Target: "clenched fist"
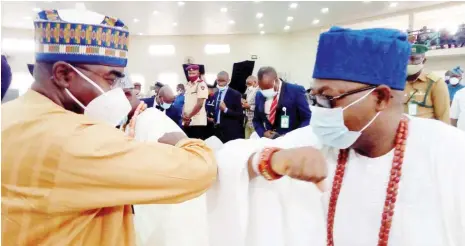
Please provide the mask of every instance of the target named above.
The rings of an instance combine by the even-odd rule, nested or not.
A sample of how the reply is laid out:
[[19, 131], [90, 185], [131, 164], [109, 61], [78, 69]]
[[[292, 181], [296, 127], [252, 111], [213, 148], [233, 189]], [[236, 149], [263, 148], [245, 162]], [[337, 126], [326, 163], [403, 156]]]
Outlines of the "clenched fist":
[[271, 168], [277, 173], [281, 175], [286, 175], [292, 178], [317, 183], [325, 179], [327, 175], [327, 165], [324, 157], [320, 151], [312, 147], [302, 147], [300, 148], [284, 149], [274, 153], [271, 159]]

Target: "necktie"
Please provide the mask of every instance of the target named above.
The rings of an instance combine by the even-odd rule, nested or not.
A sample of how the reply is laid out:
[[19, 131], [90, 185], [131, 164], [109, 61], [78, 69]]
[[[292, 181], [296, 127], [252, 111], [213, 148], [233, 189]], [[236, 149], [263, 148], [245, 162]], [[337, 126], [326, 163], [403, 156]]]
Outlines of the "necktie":
[[216, 123], [220, 123], [220, 112], [221, 114], [220, 110], [219, 105], [221, 101], [223, 91], [219, 91], [217, 100], [216, 101], [215, 111], [216, 113]]
[[272, 125], [274, 124], [276, 116], [276, 113], [278, 101], [278, 95], [276, 95], [273, 99], [270, 109], [270, 111], [269, 120]]

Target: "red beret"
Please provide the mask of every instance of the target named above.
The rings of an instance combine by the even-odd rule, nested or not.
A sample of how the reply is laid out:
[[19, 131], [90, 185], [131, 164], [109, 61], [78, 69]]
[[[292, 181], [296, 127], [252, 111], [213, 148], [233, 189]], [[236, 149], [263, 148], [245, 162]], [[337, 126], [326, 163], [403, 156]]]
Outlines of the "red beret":
[[199, 66], [195, 64], [191, 64], [193, 65], [189, 65], [186, 69], [187, 71], [194, 70], [199, 70]]

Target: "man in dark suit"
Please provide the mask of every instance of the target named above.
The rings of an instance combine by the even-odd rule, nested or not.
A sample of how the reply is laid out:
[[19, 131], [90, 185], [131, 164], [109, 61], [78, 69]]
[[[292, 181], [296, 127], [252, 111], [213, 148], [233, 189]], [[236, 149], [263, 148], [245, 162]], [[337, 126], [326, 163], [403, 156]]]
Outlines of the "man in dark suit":
[[217, 90], [217, 84], [215, 80], [214, 84], [210, 85], [210, 84], [207, 85], [209, 94], [207, 99], [205, 103], [205, 107], [207, 115], [207, 124], [205, 137], [206, 139], [210, 137], [215, 135], [215, 127], [214, 129], [215, 123], [214, 119], [215, 111], [215, 93]]
[[222, 71], [217, 76], [217, 86], [218, 90], [213, 97], [215, 101], [215, 109], [213, 117], [215, 133], [216, 136], [224, 143], [235, 139], [244, 138], [243, 117], [244, 118], [241, 101], [242, 95], [237, 91], [228, 87], [230, 81], [228, 72]]
[[271, 67], [262, 67], [258, 72], [258, 83], [261, 91], [257, 92], [255, 103], [256, 103], [253, 121], [254, 129], [260, 137], [275, 138], [285, 134], [295, 129], [309, 125], [311, 116], [309, 105], [305, 93], [304, 87], [295, 84], [291, 84], [279, 79], [275, 69]]
[[147, 104], [147, 107], [155, 107], [166, 114], [170, 118], [180, 126], [182, 125], [182, 117], [181, 119], [182, 111], [182, 107], [176, 104], [173, 104], [176, 98], [173, 92], [169, 86], [165, 85], [159, 89], [158, 94], [148, 98], [140, 99]]

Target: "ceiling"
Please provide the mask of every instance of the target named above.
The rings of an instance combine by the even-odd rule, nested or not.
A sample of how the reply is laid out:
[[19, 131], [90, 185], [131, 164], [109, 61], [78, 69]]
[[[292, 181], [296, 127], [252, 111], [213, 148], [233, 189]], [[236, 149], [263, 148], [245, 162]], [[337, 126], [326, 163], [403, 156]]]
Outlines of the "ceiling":
[[[58, 2], [53, 1], [33, 2], [8, 2], [2, 1], [2, 27], [28, 29], [33, 29], [32, 20], [35, 16], [35, 12], [41, 9], [52, 9], [83, 8], [110, 16], [118, 17], [126, 23], [132, 33], [142, 35], [210, 35], [233, 34], [258, 34], [263, 30], [262, 34], [292, 32], [310, 28], [315, 28], [340, 23], [346, 23], [360, 19], [441, 3], [439, 2], [418, 1], [412, 2], [372, 2], [368, 1], [350, 2], [286, 2], [282, 1], [278, 2], [255, 1], [241, 2], [220, 1], [210, 2], [194, 2], [190, 1], [182, 2], [173, 1], [169, 2], [132, 2], [126, 1]], [[262, 18], [257, 18], [257, 13], [263, 13]], [[287, 21], [288, 17], [293, 17], [292, 21]], [[294, 3], [296, 8], [289, 7]], [[286, 31], [285, 26], [290, 26]], [[327, 12], [323, 13], [325, 7]]]

